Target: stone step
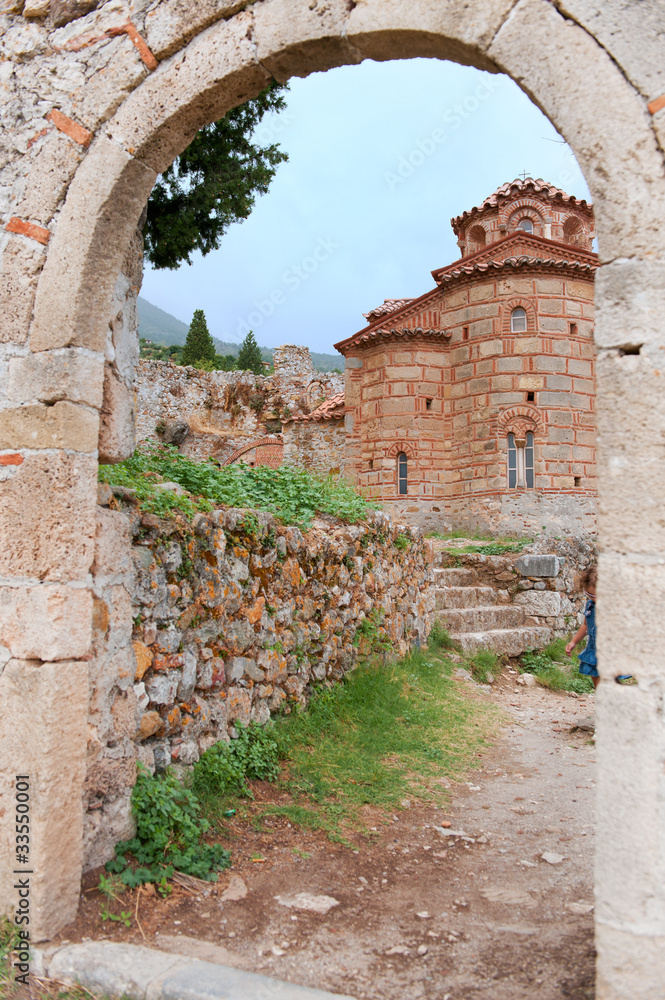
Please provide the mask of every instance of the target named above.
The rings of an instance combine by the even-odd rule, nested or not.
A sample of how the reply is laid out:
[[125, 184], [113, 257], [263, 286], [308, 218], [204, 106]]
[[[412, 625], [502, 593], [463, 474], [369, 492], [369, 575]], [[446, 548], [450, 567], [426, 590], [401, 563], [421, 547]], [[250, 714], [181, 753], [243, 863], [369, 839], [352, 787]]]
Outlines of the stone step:
[[456, 608], [467, 608], [490, 605], [496, 603], [496, 591], [490, 586], [464, 586], [460, 587], [451, 586], [435, 588], [435, 605], [438, 610]]
[[513, 629], [524, 625], [525, 617], [523, 609], [513, 605], [488, 605], [482, 606], [453, 609], [449, 609], [442, 614], [442, 620], [451, 632], [462, 633], [474, 633], [498, 629]]
[[471, 653], [481, 649], [487, 649], [498, 654], [504, 654], [510, 656], [517, 656], [529, 649], [535, 649], [542, 648], [548, 644], [552, 636], [551, 629], [535, 626], [509, 629], [501, 629], [473, 632], [451, 633], [451, 638], [458, 643], [464, 652]]
[[444, 568], [434, 568], [435, 585], [441, 587], [455, 587], [469, 585], [473, 585], [475, 578], [475, 571], [465, 568], [458, 568], [446, 567]]

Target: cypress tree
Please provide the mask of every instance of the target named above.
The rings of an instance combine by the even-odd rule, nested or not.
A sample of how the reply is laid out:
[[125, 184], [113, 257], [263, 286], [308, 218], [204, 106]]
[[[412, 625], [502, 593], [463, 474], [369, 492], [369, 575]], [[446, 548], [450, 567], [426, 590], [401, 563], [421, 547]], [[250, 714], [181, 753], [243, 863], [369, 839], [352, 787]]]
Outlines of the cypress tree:
[[240, 348], [237, 361], [237, 366], [240, 371], [248, 370], [257, 375], [263, 374], [264, 370], [261, 352], [261, 350], [256, 341], [252, 331], [250, 330], [243, 341]]
[[204, 310], [195, 310], [187, 335], [182, 355], [182, 365], [195, 365], [200, 362], [210, 361], [214, 363], [216, 356], [215, 347], [207, 326]]

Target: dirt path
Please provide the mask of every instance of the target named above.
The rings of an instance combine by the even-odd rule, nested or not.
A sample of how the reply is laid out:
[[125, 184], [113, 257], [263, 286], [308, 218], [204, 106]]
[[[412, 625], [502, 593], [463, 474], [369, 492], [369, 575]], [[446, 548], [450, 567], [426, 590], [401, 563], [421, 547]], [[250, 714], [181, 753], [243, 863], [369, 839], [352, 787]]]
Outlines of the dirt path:
[[[328, 842], [321, 833], [303, 833], [279, 818], [264, 824], [265, 833], [239, 827], [233, 867], [206, 896], [177, 891], [164, 900], [142, 895], [139, 916], [147, 943], [369, 1000], [549, 1000], [588, 1000], [593, 997], [592, 901], [594, 749], [588, 732], [570, 732], [593, 712], [593, 697], [579, 698], [516, 685], [516, 675], [506, 674], [486, 696], [498, 702], [513, 720], [469, 784], [454, 786], [449, 809], [405, 805], [386, 825], [377, 819], [372, 837], [364, 839], [359, 854]], [[98, 894], [84, 891], [77, 921], [64, 936], [73, 941], [88, 937], [143, 942], [138, 929], [100, 923]], [[324, 914], [281, 906], [275, 897], [299, 893], [332, 897], [339, 902]], [[220, 900], [226, 889], [243, 898]], [[99, 873], [90, 873], [86, 888], [97, 883]], [[449, 823], [445, 835], [435, 829]]]

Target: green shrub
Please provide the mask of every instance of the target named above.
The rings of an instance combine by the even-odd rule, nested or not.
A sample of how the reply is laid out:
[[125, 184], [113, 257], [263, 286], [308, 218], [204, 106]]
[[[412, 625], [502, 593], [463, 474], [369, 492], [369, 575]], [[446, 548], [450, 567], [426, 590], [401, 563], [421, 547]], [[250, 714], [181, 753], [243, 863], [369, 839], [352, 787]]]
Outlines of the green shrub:
[[494, 653], [489, 650], [479, 649], [468, 658], [468, 665], [473, 678], [479, 683], [485, 684], [488, 683], [488, 675], [491, 674], [496, 678], [501, 669], [501, 663], [499, 657]]
[[205, 752], [194, 766], [192, 774], [192, 787], [195, 793], [205, 799], [235, 793], [252, 796], [246, 780], [274, 780], [279, 772], [279, 757], [277, 743], [270, 729], [251, 722], [248, 728], [236, 722], [237, 738], [228, 743], [220, 741]]
[[[217, 881], [216, 871], [230, 865], [230, 854], [219, 844], [206, 844], [201, 841], [202, 834], [209, 830], [209, 823], [201, 816], [201, 806], [197, 797], [170, 773], [153, 776], [139, 763], [139, 772], [131, 797], [132, 812], [136, 822], [136, 837], [116, 844], [116, 858], [106, 864], [107, 871], [117, 873], [124, 884], [133, 887], [148, 882], [162, 882], [177, 870], [210, 881]], [[131, 857], [137, 864], [132, 868]]]
[[448, 649], [455, 649], [456, 645], [446, 628], [437, 620], [434, 624], [428, 637], [427, 644], [428, 648], [434, 651]]

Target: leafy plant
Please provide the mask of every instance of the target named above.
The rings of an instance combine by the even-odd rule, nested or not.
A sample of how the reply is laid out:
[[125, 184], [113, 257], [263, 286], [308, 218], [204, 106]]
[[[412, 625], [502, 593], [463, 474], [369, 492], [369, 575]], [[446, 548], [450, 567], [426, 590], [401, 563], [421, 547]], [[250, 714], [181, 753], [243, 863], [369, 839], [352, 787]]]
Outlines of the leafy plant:
[[394, 547], [402, 551], [407, 549], [411, 545], [411, 540], [408, 535], [402, 533], [402, 534], [397, 535], [393, 542]]
[[394, 647], [383, 623], [385, 612], [380, 608], [374, 608], [362, 621], [356, 631], [353, 641], [354, 646], [359, 646], [362, 640], [366, 640], [364, 652], [387, 653]]
[[438, 619], [432, 627], [427, 642], [428, 648], [434, 651], [456, 648], [456, 644], [451, 637], [448, 631]]
[[277, 743], [270, 729], [251, 722], [247, 728], [239, 721], [236, 725], [237, 738], [228, 743], [221, 741], [209, 748], [194, 766], [192, 773], [192, 787], [195, 793], [205, 799], [235, 793], [251, 797], [251, 793], [246, 780], [274, 780], [279, 772], [279, 755]]
[[555, 640], [543, 649], [538, 651], [530, 650], [523, 654], [519, 663], [519, 668], [522, 673], [528, 672], [537, 677], [539, 683], [553, 690], [566, 690], [581, 694], [593, 691], [593, 683], [590, 677], [578, 673], [576, 660], [572, 661], [565, 652], [565, 639], [560, 639]]
[[[131, 796], [132, 812], [136, 821], [136, 836], [115, 846], [116, 857], [106, 864], [107, 871], [116, 873], [125, 885], [135, 887], [146, 882], [158, 883], [172, 875], [175, 870], [211, 881], [217, 881], [216, 871], [230, 865], [230, 854], [219, 844], [206, 844], [200, 839], [210, 826], [201, 814], [201, 806], [195, 794], [184, 786], [170, 773], [152, 776], [139, 762], [139, 774]], [[135, 859], [136, 867], [131, 867], [130, 858]]]
[[479, 649], [468, 658], [467, 662], [471, 673], [474, 679], [479, 683], [485, 684], [488, 683], [490, 673], [495, 678], [500, 671], [501, 665], [498, 655], [488, 650]]
[[[327, 513], [349, 522], [357, 522], [376, 508], [343, 482], [307, 471], [283, 466], [275, 469], [265, 466], [251, 467], [240, 464], [220, 468], [214, 461], [196, 462], [180, 454], [174, 446], [152, 443], [142, 445], [130, 459], [116, 465], [100, 466], [99, 478], [111, 484], [134, 489], [141, 509], [165, 517], [180, 514], [192, 518], [197, 511], [209, 511], [214, 503], [269, 511], [285, 523], [307, 527], [317, 512]], [[164, 481], [176, 482], [189, 492], [180, 497], [171, 491], [160, 489], [159, 484]]]

